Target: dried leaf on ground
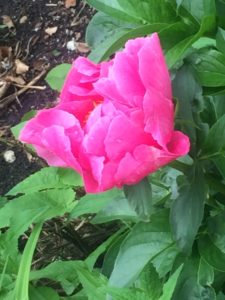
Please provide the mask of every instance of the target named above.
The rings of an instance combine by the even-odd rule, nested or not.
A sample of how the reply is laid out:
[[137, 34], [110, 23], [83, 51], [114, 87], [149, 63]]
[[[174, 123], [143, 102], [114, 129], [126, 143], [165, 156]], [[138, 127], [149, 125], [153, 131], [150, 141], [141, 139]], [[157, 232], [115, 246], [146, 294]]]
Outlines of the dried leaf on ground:
[[25, 15], [21, 17], [19, 21], [20, 24], [24, 24], [27, 20], [29, 18]]
[[88, 53], [90, 50], [89, 46], [85, 43], [79, 42], [77, 44], [76, 42], [76, 47], [79, 52], [84, 53]]
[[49, 27], [45, 29], [45, 32], [49, 35], [51, 36], [57, 32], [58, 27], [56, 26], [54, 27]]
[[4, 96], [6, 92], [10, 85], [10, 84], [3, 80], [0, 80], [0, 99]]
[[25, 73], [29, 70], [29, 66], [24, 63], [19, 59], [16, 59], [15, 62], [16, 70], [16, 74], [21, 74]]
[[21, 76], [9, 76], [11, 75], [7, 76], [3, 79], [5, 79], [5, 81], [15, 83], [21, 85], [25, 85], [26, 82], [25, 81]]
[[2, 16], [3, 24], [6, 25], [9, 29], [14, 28], [15, 28], [14, 24], [10, 16], [6, 15], [4, 15]]
[[75, 7], [77, 3], [77, 0], [65, 0], [65, 6], [66, 8]]

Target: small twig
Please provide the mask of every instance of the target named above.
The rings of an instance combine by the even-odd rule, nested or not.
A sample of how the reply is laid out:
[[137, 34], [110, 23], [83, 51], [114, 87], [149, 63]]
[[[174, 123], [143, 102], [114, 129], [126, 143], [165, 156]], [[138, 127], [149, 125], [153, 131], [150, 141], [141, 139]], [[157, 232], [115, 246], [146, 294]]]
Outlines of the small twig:
[[[46, 86], [37, 86], [31, 85], [33, 86], [29, 86], [28, 85], [28, 89], [30, 89], [45, 90], [46, 88]], [[22, 88], [27, 87], [27, 85], [23, 85], [14, 83], [15, 86], [20, 87]]]
[[74, 19], [71, 24], [71, 27], [75, 26], [76, 24], [77, 26], [77, 21], [80, 15], [84, 9], [86, 5], [86, 4], [85, 0], [80, 10], [76, 15]]
[[46, 73], [47, 69], [45, 69], [41, 71], [41, 73], [31, 80], [26, 86], [22, 88], [18, 91], [6, 97], [1, 100], [0, 101], [0, 109], [4, 108], [4, 107], [10, 103], [17, 97], [26, 91], [32, 86]]

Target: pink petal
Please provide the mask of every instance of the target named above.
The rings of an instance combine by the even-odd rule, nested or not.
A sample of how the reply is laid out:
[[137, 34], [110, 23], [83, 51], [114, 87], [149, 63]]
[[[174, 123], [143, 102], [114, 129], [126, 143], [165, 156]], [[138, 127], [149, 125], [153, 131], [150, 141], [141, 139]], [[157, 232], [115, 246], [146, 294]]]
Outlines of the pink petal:
[[100, 155], [105, 155], [105, 151], [104, 142], [110, 123], [111, 119], [107, 116], [103, 117], [101, 117], [97, 122], [93, 124], [89, 131], [85, 136], [83, 143], [84, 148], [88, 154], [97, 155], [102, 156]]
[[145, 89], [139, 75], [137, 62], [134, 57], [129, 55], [125, 52], [119, 52], [115, 55], [113, 67], [112, 68], [113, 78], [115, 81], [118, 90], [122, 96], [123, 94], [125, 99], [132, 104], [134, 95], [135, 96], [144, 96], [145, 90]]
[[145, 118], [146, 127], [145, 125], [145, 131], [151, 133], [152, 137], [163, 147], [170, 141], [173, 129], [173, 120], [174, 116], [173, 107], [173, 102], [165, 97], [159, 92], [153, 89], [149, 89], [144, 96], [143, 107]]
[[167, 146], [168, 150], [169, 151], [178, 157], [181, 156], [185, 155], [189, 152], [190, 148], [190, 141], [188, 137], [186, 135], [179, 131], [174, 131], [172, 136], [171, 140]]
[[157, 90], [161, 92], [164, 96], [170, 99], [172, 98], [171, 83], [169, 74], [160, 44], [159, 38], [157, 33], [155, 33], [150, 36], [152, 37], [145, 38], [145, 43], [141, 49], [138, 53], [139, 59], [139, 73], [142, 81], [146, 89], [148, 89], [152, 87]]
[[84, 57], [78, 57], [74, 62], [74, 66], [80, 74], [85, 75], [84, 77], [83, 75], [83, 81], [81, 82], [89, 82], [91, 78], [91, 81], [98, 79], [100, 70], [100, 66], [89, 60], [88, 58]]
[[128, 152], [132, 151], [138, 144], [143, 143], [147, 143], [145, 144], [151, 143], [152, 139], [151, 139], [150, 135], [145, 133], [142, 127], [137, 124], [132, 122], [125, 114], [121, 114], [116, 117], [114, 117], [109, 127], [107, 135], [104, 142], [107, 155], [109, 159], [114, 160], [118, 159], [123, 156]]
[[61, 127], [56, 125], [54, 125], [50, 127], [45, 129], [42, 134], [42, 144], [44, 148], [45, 148], [55, 156], [64, 161], [67, 166], [75, 169], [76, 171], [81, 172], [80, 164], [79, 164], [77, 160], [74, 156], [72, 152], [71, 146], [71, 142], [68, 136], [66, 136], [64, 128]]
[[161, 167], [169, 163], [179, 157], [180, 155], [175, 154], [146, 145], [139, 145], [134, 149], [133, 153], [126, 153], [124, 157], [121, 160], [119, 164], [118, 170], [115, 176], [116, 181], [118, 185], [122, 185], [127, 184], [129, 185], [137, 183], [150, 173], [154, 172]]

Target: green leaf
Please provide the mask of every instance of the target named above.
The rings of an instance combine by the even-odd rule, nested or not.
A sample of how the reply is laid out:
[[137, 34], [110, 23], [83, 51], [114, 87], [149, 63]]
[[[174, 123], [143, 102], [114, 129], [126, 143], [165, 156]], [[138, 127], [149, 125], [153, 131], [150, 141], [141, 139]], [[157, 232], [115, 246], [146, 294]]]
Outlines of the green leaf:
[[110, 16], [100, 12], [97, 12], [93, 17], [89, 23], [86, 32], [85, 40], [91, 48], [95, 48], [97, 47], [107, 39], [109, 38], [113, 38], [114, 35], [117, 34], [118, 30], [126, 31], [131, 29], [135, 27], [134, 24], [131, 24], [114, 18]]
[[215, 1], [213, 0], [207, 0], [209, 1], [201, 0], [196, 1], [188, 0], [176, 0], [176, 1], [179, 7], [181, 5], [186, 9], [190, 12], [190, 13], [196, 20], [196, 21], [200, 23], [203, 18], [207, 15], [215, 15], [216, 13]]
[[71, 169], [65, 169], [53, 167], [46, 167], [31, 175], [21, 182], [12, 188], [6, 195], [15, 195], [19, 193], [30, 194], [41, 190], [57, 188], [73, 187], [82, 185], [82, 181], [80, 175]]
[[76, 289], [79, 284], [78, 276], [76, 271], [79, 266], [83, 265], [83, 262], [77, 261], [55, 261], [44, 268], [39, 270], [35, 270], [30, 273], [30, 281], [34, 281], [39, 280], [44, 278], [53, 280], [59, 282], [66, 293], [69, 295]]
[[218, 50], [224, 54], [225, 54], [225, 30], [219, 27], [216, 35], [216, 46]]
[[12, 133], [16, 139], [18, 139], [21, 131], [27, 122], [28, 121], [24, 121], [22, 122], [21, 122], [18, 124], [10, 128], [12, 132]]
[[199, 285], [197, 277], [198, 273], [199, 265], [199, 259], [196, 257], [191, 257], [184, 262], [184, 266], [177, 281], [177, 283], [173, 296], [172, 300], [191, 300], [189, 299], [198, 300], [215, 300], [215, 293], [213, 289], [211, 287], [207, 286], [202, 287], [204, 286]]
[[33, 193], [32, 195], [25, 195], [8, 202], [0, 211], [0, 228], [11, 226], [7, 233], [7, 240], [15, 239], [26, 230], [31, 223], [36, 222], [41, 222], [54, 217], [62, 215], [71, 210], [74, 205], [74, 194], [73, 190], [68, 188], [69, 189], [51, 190]]
[[29, 291], [29, 300], [48, 300], [46, 299], [53, 300], [61, 300], [56, 292], [56, 291], [51, 288], [47, 287], [34, 287], [30, 286]]
[[152, 223], [139, 223], [133, 227], [130, 233], [121, 245], [119, 253], [115, 262], [114, 268], [112, 273], [110, 277], [110, 284], [114, 286], [120, 287], [124, 287], [130, 285], [136, 279], [148, 262], [164, 251], [169, 247], [174, 244], [169, 229], [167, 212], [165, 211], [159, 213], [152, 216]]
[[212, 50], [205, 51], [196, 56], [196, 58], [193, 62], [193, 66], [195, 69], [199, 80], [202, 85], [208, 87], [216, 87], [225, 86], [225, 55], [220, 52], [216, 51], [218, 50], [210, 49]]
[[49, 71], [45, 79], [52, 89], [59, 91], [61, 90], [64, 83], [66, 77], [68, 73], [71, 68], [71, 64], [63, 63], [65, 64], [62, 64], [58, 65]]
[[132, 16], [127, 13], [126, 9], [124, 10], [119, 3], [118, 0], [109, 1], [107, 0], [87, 0], [87, 3], [94, 7], [98, 10], [112, 17], [120, 19], [124, 21], [126, 21], [134, 23], [143, 23], [139, 15], [136, 19], [136, 17]]
[[138, 28], [130, 29], [118, 28], [117, 32], [112, 36], [108, 38], [103, 42], [93, 49], [90, 55], [89, 54], [89, 59], [90, 59], [95, 62], [98, 63], [103, 60], [105, 60], [116, 51], [123, 47], [126, 41], [132, 38], [135, 38], [140, 36], [144, 36], [148, 34], [150, 34], [154, 32], [157, 32], [168, 26], [168, 24], [151, 24], [147, 25], [144, 25], [136, 27]]
[[211, 127], [207, 136], [205, 142], [203, 146], [202, 153], [202, 157], [214, 154], [219, 154], [222, 150], [225, 145], [225, 142], [223, 138], [220, 138], [223, 136], [225, 125], [225, 115], [224, 115], [220, 118], [219, 118], [217, 122]]
[[147, 177], [138, 183], [134, 185], [128, 186], [124, 186], [124, 192], [127, 199], [131, 207], [137, 214], [142, 220], [149, 220], [150, 216], [151, 215], [153, 211], [152, 200], [152, 192], [151, 185], [149, 182]]
[[173, 81], [173, 94], [177, 101], [177, 105], [176, 109], [177, 111], [176, 122], [180, 125], [180, 129], [190, 137], [192, 144], [192, 148], [194, 148], [196, 143], [196, 131], [194, 118], [193, 113], [194, 104], [193, 106], [194, 99], [201, 93], [201, 88], [196, 81], [191, 68], [189, 65], [185, 65], [177, 71], [175, 77]]
[[21, 120], [22, 122], [27, 121], [31, 119], [36, 115], [37, 111], [35, 110], [30, 110], [29, 112], [25, 113]]
[[154, 267], [150, 262], [144, 269], [141, 273], [138, 280], [137, 279], [136, 287], [141, 289], [145, 292], [146, 298], [146, 299], [151, 300], [159, 299], [159, 298], [162, 293], [162, 284], [156, 271]]
[[118, 239], [124, 231], [124, 228], [119, 229], [117, 232], [113, 234], [105, 241], [99, 246], [87, 257], [85, 261], [89, 269], [93, 269], [94, 266], [99, 256], [105, 252], [107, 252], [106, 251], [114, 241]]
[[206, 188], [203, 175], [201, 168], [198, 165], [193, 168], [190, 178], [189, 182], [180, 189], [180, 193], [179, 195], [172, 204], [170, 216], [170, 220], [172, 231], [179, 247], [184, 253], [190, 253], [195, 237], [197, 233], [203, 217], [204, 207], [204, 203], [206, 195]]
[[211, 238], [208, 234], [203, 234], [205, 235], [201, 235], [198, 241], [199, 252], [205, 261], [214, 268], [220, 271], [225, 272], [225, 253], [220, 250], [213, 242]]
[[185, 38], [180, 41], [173, 47], [169, 49], [166, 53], [166, 59], [168, 67], [170, 68], [174, 67], [177, 62], [185, 57], [188, 51], [193, 44], [207, 32], [213, 30], [215, 26], [215, 18], [210, 16], [205, 16], [203, 19], [199, 29], [196, 33]]
[[24, 300], [29, 300], [28, 292], [29, 288], [29, 277], [32, 260], [32, 259], [38, 239], [42, 228], [42, 223], [37, 223], [34, 227], [34, 228], [30, 236], [23, 252], [21, 260], [17, 277], [15, 287], [14, 294], [14, 298], [15, 300], [19, 300], [23, 299]]
[[177, 18], [175, 11], [172, 7], [169, 2], [162, 0], [139, 0], [138, 2], [135, 0], [117, 0], [120, 5], [123, 9], [125, 11], [130, 15], [136, 18], [140, 18], [146, 22], [150, 24], [159, 23], [172, 23], [176, 22]]
[[200, 260], [198, 272], [198, 281], [200, 285], [205, 286], [211, 286], [214, 281], [214, 271], [213, 267], [208, 264], [205, 260], [201, 258]]
[[104, 208], [100, 210], [97, 214], [92, 220], [91, 222], [94, 224], [99, 224], [109, 222], [115, 220], [120, 220], [127, 221], [136, 222], [140, 220], [140, 218], [128, 201], [125, 197], [119, 197], [111, 200]]
[[225, 300], [225, 296], [222, 292], [218, 292], [220, 293], [218, 294], [216, 300]]
[[123, 197], [123, 194], [121, 190], [117, 189], [113, 189], [106, 192], [95, 194], [87, 194], [79, 200], [78, 204], [74, 207], [70, 214], [70, 218], [76, 218], [82, 215], [87, 214], [92, 214], [97, 213], [102, 209], [108, 204], [115, 199]]
[[163, 288], [163, 295], [158, 299], [161, 300], [168, 300], [172, 299], [172, 296], [174, 292], [177, 282], [179, 276], [182, 270], [183, 266], [182, 264], [172, 275], [164, 285]]
[[223, 210], [222, 212], [208, 219], [207, 226], [208, 232], [210, 235], [211, 239], [216, 246], [223, 252], [225, 253], [225, 224], [224, 220], [225, 216], [225, 212]]
[[105, 255], [104, 258], [102, 269], [102, 274], [108, 277], [110, 277], [111, 274], [115, 263], [116, 258], [119, 252], [120, 248], [121, 245], [128, 233], [129, 232], [125, 232], [125, 233], [118, 237], [111, 245]]
[[152, 259], [152, 263], [156, 269], [158, 273], [160, 278], [163, 278], [167, 273], [171, 271], [175, 260], [179, 252], [179, 250], [176, 244], [173, 244], [164, 251]]

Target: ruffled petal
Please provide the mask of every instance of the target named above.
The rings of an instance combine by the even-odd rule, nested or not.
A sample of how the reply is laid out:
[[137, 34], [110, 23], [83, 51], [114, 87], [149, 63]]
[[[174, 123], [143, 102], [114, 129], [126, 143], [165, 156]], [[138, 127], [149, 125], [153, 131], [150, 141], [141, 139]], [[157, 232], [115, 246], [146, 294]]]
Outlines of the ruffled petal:
[[169, 74], [160, 44], [159, 38], [157, 33], [153, 33], [150, 37], [146, 38], [143, 46], [138, 53], [139, 61], [139, 73], [142, 81], [146, 89], [153, 88], [159, 91], [166, 97], [171, 100], [172, 98], [171, 82]]

